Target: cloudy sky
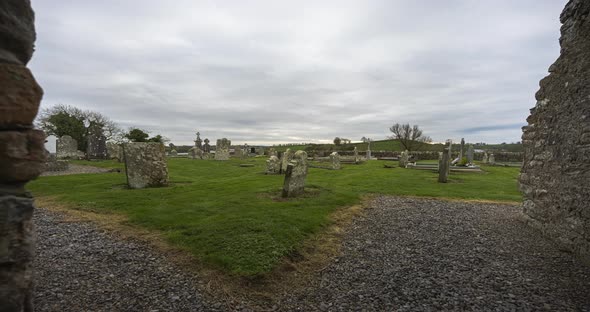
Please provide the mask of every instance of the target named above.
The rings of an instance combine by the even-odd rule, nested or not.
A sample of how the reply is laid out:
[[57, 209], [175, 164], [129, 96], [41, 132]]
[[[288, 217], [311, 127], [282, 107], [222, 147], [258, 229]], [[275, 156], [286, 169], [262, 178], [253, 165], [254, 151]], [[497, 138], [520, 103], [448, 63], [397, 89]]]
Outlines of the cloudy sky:
[[436, 141], [465, 137], [468, 142], [504, 142], [518, 141], [540, 80], [559, 53], [559, 15], [567, 0], [510, 0], [476, 1], [472, 0], [292, 1], [103, 0], [99, 1], [62, 0], [33, 0], [38, 36], [36, 52], [30, 66], [45, 91], [43, 108], [60, 103], [101, 112], [125, 128], [133, 126], [166, 136], [175, 144], [192, 144], [196, 130], [212, 140], [226, 136], [235, 144], [267, 144], [293, 142], [330, 142], [336, 136], [357, 140], [364, 136], [382, 140], [391, 134], [388, 129], [395, 122], [417, 124]]

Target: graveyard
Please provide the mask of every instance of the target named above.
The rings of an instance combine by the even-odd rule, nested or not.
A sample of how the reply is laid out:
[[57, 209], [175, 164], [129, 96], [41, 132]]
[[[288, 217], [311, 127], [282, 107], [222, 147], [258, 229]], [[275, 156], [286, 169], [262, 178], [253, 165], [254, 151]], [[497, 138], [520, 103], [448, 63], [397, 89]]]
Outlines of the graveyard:
[[[280, 198], [284, 175], [264, 175], [266, 157], [253, 157], [246, 160], [232, 158], [228, 161], [196, 160], [185, 158], [168, 158], [169, 186], [132, 190], [127, 188], [125, 173], [112, 173], [42, 177], [30, 184], [30, 189], [40, 202], [58, 202], [69, 209], [124, 216], [125, 222], [158, 233], [174, 246], [184, 249], [217, 269], [241, 275], [254, 275], [269, 272], [287, 255], [295, 250], [307, 238], [321, 231], [330, 222], [330, 216], [347, 207], [361, 204], [362, 200], [377, 194], [430, 197], [454, 200], [492, 201], [518, 204], [522, 200], [516, 184], [519, 168], [486, 166], [483, 173], [451, 173], [448, 183], [438, 183], [436, 172], [398, 168], [384, 168], [384, 164], [392, 162], [373, 160], [359, 165], [343, 164], [341, 170], [326, 170], [310, 167], [303, 196], [285, 199]], [[123, 164], [115, 161], [72, 161], [72, 163], [125, 170]], [[244, 162], [255, 165], [251, 167], [240, 167]]]

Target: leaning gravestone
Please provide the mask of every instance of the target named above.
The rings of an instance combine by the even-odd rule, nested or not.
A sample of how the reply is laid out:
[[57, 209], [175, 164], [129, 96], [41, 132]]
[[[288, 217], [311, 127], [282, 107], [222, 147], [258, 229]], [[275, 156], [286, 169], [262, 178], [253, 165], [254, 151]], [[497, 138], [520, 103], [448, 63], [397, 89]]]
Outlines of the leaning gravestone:
[[273, 155], [266, 161], [266, 174], [276, 174], [280, 173], [280, 168], [281, 164], [279, 159], [278, 157]]
[[225, 138], [221, 138], [223, 139], [218, 139], [217, 142], [215, 154], [215, 160], [229, 160], [230, 156], [230, 149], [231, 141]]
[[305, 181], [307, 174], [307, 153], [304, 151], [297, 151], [294, 155], [292, 159], [289, 163], [287, 167], [282, 193], [282, 197], [292, 197], [300, 195], [304, 193], [304, 189]]
[[523, 210], [528, 223], [556, 241], [562, 248], [573, 252], [590, 264], [590, 28], [590, 0], [570, 0], [559, 18], [562, 22], [560, 43], [561, 51], [559, 58], [549, 68], [550, 74], [540, 81], [540, 89], [536, 94], [536, 105], [527, 119], [528, 125], [523, 128], [522, 142], [525, 152], [519, 180], [524, 199]]
[[108, 159], [108, 154], [106, 144], [106, 137], [102, 134], [92, 134], [87, 137], [87, 148], [86, 157], [89, 159]]
[[340, 170], [341, 168], [340, 156], [339, 155], [337, 152], [332, 152], [329, 156], [331, 163], [331, 168], [334, 170]]
[[77, 141], [70, 136], [66, 135], [56, 140], [56, 155], [57, 159], [78, 159], [78, 150]]
[[283, 154], [281, 160], [281, 167], [280, 171], [281, 173], [285, 173], [287, 169], [287, 167], [289, 163], [293, 157], [294, 156], [294, 152], [290, 149], [288, 148]]
[[165, 154], [165, 149], [162, 143], [133, 142], [133, 143], [123, 143], [126, 173], [129, 187], [135, 189], [150, 187], [164, 186], [168, 184], [168, 172]]

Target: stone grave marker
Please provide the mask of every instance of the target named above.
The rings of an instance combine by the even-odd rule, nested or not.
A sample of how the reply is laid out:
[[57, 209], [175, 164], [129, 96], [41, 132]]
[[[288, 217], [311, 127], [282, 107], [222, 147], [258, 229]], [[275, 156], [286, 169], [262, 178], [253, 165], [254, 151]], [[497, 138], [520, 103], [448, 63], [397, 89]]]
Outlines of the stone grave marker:
[[135, 189], [150, 187], [164, 186], [168, 184], [168, 172], [165, 154], [165, 149], [163, 144], [150, 142], [132, 142], [123, 144], [126, 173], [129, 187]]
[[329, 156], [331, 163], [331, 168], [334, 170], [340, 170], [341, 168], [340, 156], [339, 155], [337, 152], [332, 152]]
[[273, 155], [269, 157], [269, 158], [266, 162], [266, 174], [276, 174], [280, 173], [280, 169], [281, 165], [280, 159], [276, 156]]
[[230, 151], [231, 141], [225, 138], [223, 138], [217, 140], [215, 155], [215, 160], [222, 161], [229, 160], [230, 156]]
[[78, 148], [77, 141], [67, 134], [56, 140], [56, 155], [57, 159], [78, 159]]
[[304, 151], [297, 151], [287, 166], [283, 189], [282, 193], [282, 197], [294, 197], [300, 195], [304, 193], [305, 180], [306, 180], [308, 168], [307, 167], [307, 153]]

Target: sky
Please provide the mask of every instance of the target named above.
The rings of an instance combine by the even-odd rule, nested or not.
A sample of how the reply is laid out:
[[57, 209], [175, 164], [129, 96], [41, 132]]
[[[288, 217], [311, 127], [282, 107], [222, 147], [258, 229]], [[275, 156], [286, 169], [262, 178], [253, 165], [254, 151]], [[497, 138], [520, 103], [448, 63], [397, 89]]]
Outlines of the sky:
[[520, 141], [521, 128], [535, 102], [534, 95], [549, 66], [559, 55], [559, 16], [566, 0], [425, 1], [363, 0], [284, 1], [112, 0], [91, 1], [69, 0], [33, 0], [37, 31], [36, 51], [29, 66], [45, 92], [41, 108], [64, 104], [99, 112], [118, 123], [122, 128], [137, 127], [166, 137], [176, 145], [192, 145], [197, 131], [212, 141], [226, 136], [234, 144], [324, 143], [332, 141], [336, 136], [358, 141], [364, 136], [378, 141], [392, 135], [388, 128], [394, 123], [418, 124], [436, 143], [447, 139], [494, 143]]

